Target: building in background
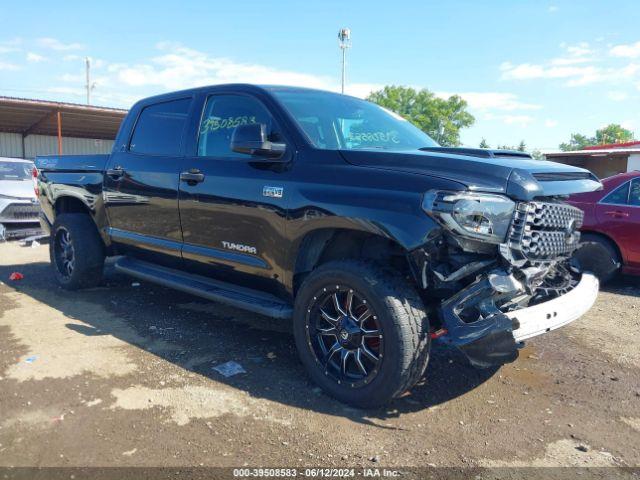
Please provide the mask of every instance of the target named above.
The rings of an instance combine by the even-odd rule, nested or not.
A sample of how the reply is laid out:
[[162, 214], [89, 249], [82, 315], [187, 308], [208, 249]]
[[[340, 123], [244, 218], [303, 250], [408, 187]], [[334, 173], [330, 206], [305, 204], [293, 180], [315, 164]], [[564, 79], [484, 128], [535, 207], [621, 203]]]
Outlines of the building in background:
[[588, 169], [600, 178], [605, 178], [620, 173], [630, 172], [636, 170], [640, 170], [640, 141], [623, 143], [599, 145], [588, 147], [582, 150], [574, 151], [570, 151], [552, 152], [544, 154], [546, 160], [572, 165]]
[[4, 97], [0, 97], [0, 157], [8, 157], [34, 159], [36, 155], [67, 154], [95, 154], [111, 152], [119, 126], [127, 111], [120, 109], [39, 100]]

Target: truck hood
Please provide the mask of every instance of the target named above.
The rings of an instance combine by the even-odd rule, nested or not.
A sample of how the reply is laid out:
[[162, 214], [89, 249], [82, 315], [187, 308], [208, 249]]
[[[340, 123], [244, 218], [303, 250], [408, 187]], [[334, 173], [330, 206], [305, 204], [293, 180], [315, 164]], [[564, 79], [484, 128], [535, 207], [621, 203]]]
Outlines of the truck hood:
[[515, 199], [527, 201], [537, 197], [564, 195], [594, 191], [603, 188], [598, 178], [587, 170], [577, 167], [546, 161], [535, 160], [525, 153], [503, 150], [434, 147], [424, 150], [408, 151], [385, 151], [341, 150], [341, 154], [346, 161], [354, 165], [432, 176], [455, 181], [464, 185], [470, 190], [505, 194]]
[[4, 195], [24, 199], [30, 199], [35, 198], [34, 185], [32, 181], [28, 180], [0, 180], [0, 195]]

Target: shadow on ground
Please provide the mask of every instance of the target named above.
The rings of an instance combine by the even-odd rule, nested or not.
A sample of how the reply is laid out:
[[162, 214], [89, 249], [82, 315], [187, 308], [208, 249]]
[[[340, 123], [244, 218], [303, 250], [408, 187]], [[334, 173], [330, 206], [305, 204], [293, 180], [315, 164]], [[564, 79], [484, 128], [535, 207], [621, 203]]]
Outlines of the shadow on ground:
[[[248, 392], [251, 396], [332, 415], [347, 417], [354, 421], [378, 425], [379, 421], [438, 405], [465, 394], [491, 378], [497, 369], [479, 370], [472, 368], [458, 351], [434, 345], [427, 375], [410, 393], [382, 409], [362, 410], [350, 408], [324, 395], [308, 379], [298, 359], [288, 323], [253, 314], [147, 283], [134, 288], [132, 279], [116, 273], [109, 264], [106, 268], [104, 286], [82, 291], [70, 292], [60, 289], [55, 282], [48, 263], [41, 262], [22, 265], [0, 266], [0, 278], [11, 288], [64, 313], [67, 317], [81, 321], [86, 325], [70, 323], [66, 327], [86, 336], [109, 335], [148, 351], [167, 361], [200, 375]], [[122, 328], [91, 316], [83, 306], [84, 302], [98, 304], [106, 311], [122, 319], [130, 328]], [[248, 374], [226, 378], [214, 371], [212, 365], [230, 360], [242, 363]], [[20, 271], [25, 277], [19, 281], [7, 281], [12, 271]], [[171, 348], [152, 349], [159, 341]]]

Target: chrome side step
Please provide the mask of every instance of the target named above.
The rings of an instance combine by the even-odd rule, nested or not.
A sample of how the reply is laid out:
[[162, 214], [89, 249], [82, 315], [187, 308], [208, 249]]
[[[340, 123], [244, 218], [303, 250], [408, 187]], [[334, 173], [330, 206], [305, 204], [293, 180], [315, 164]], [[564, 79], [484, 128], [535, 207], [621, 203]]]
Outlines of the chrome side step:
[[292, 305], [270, 294], [200, 276], [138, 260], [129, 257], [125, 257], [118, 260], [115, 264], [115, 270], [137, 278], [198, 296], [274, 318], [287, 319], [291, 318], [293, 313]]

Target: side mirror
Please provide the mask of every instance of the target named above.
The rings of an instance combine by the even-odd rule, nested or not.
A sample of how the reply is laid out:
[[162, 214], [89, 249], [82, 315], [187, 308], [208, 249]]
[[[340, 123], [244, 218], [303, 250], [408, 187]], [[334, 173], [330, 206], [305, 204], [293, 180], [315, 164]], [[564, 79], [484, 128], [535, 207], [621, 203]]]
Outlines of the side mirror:
[[234, 129], [231, 139], [231, 147], [232, 151], [255, 156], [263, 156], [273, 160], [280, 159], [285, 152], [287, 146], [283, 143], [273, 143], [267, 139], [267, 128], [265, 124], [259, 123], [254, 124], [240, 125]]

